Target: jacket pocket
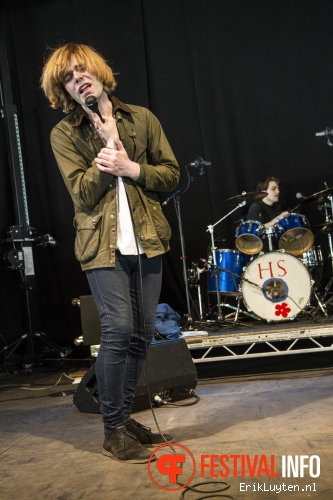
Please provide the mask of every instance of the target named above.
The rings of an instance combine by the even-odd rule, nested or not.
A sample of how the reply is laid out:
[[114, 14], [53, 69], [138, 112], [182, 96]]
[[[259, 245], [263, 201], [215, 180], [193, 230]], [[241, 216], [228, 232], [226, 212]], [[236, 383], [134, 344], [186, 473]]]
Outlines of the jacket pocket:
[[152, 200], [151, 198], [147, 198], [149, 203], [150, 211], [155, 228], [158, 235], [161, 240], [165, 241], [169, 241], [171, 237], [171, 229], [169, 224], [163, 213], [162, 208], [159, 201]]
[[78, 261], [85, 262], [94, 258], [97, 254], [100, 241], [100, 231], [102, 215], [96, 212], [91, 214], [81, 213], [76, 214], [74, 218], [74, 225], [76, 229], [75, 248], [75, 255]]

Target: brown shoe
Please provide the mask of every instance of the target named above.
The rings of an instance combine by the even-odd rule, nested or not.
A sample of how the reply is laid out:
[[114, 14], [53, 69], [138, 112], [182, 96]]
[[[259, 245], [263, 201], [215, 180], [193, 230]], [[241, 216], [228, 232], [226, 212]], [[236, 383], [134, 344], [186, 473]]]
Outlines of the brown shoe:
[[[145, 448], [131, 432], [129, 432], [124, 426], [117, 429], [104, 428], [105, 437], [102, 452], [105, 455], [118, 461], [132, 463], [146, 463], [149, 461], [150, 455]], [[156, 460], [155, 455], [151, 460]]]

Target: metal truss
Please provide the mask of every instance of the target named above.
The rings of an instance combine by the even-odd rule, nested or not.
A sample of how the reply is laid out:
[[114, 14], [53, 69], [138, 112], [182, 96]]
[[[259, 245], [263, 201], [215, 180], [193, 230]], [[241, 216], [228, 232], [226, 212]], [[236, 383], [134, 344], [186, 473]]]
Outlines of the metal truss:
[[187, 338], [186, 341], [192, 356], [194, 363], [203, 363], [237, 359], [266, 357], [279, 355], [296, 354], [323, 351], [333, 351], [333, 326], [323, 326], [319, 327], [304, 327], [293, 330], [287, 330], [265, 331], [261, 333], [239, 333], [235, 334], [231, 333], [225, 335]]

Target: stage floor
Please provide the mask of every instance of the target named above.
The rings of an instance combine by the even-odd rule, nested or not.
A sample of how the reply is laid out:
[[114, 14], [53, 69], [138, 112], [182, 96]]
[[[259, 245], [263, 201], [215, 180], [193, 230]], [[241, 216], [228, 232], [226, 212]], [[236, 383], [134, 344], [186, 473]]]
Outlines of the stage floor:
[[[268, 371], [264, 374], [230, 375], [213, 379], [199, 379], [195, 397], [153, 409], [160, 429], [175, 436], [176, 443], [185, 447], [187, 460], [178, 481], [185, 482], [193, 474], [193, 461], [189, 459], [189, 451], [197, 465], [191, 484], [214, 481], [211, 485], [201, 486], [199, 490], [209, 492], [225, 486], [218, 483], [224, 481], [230, 487], [222, 493], [238, 500], [271, 500], [280, 488], [287, 488], [278, 498], [298, 500], [309, 498], [331, 500], [333, 488], [333, 367], [288, 371]], [[40, 367], [30, 373], [5, 374], [1, 376], [1, 485], [0, 498], [88, 500], [113, 499], [131, 500], [179, 499], [182, 492], [162, 489], [176, 487], [152, 464], [151, 473], [155, 484], [148, 473], [147, 465], [131, 465], [117, 462], [102, 455], [103, 431], [100, 414], [82, 413], [73, 405], [72, 396], [78, 381], [84, 372], [77, 369], [53, 370], [49, 367]], [[295, 465], [297, 461], [305, 463], [304, 477], [300, 477], [300, 469], [287, 477], [281, 477], [283, 459]], [[146, 410], [133, 415], [139, 422], [156, 429], [152, 410]], [[203, 493], [187, 492], [184, 498], [194, 499], [203, 497]], [[222, 461], [229, 466], [229, 472], [218, 463], [222, 455], [226, 456]], [[169, 447], [157, 452], [159, 457], [170, 452]], [[184, 448], [174, 447], [175, 453], [184, 452]]]

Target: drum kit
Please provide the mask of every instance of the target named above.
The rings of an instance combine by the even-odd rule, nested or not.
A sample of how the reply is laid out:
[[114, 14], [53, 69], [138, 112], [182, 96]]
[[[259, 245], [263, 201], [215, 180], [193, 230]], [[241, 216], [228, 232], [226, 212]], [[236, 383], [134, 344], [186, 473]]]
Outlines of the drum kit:
[[[267, 228], [256, 220], [242, 220], [235, 232], [235, 249], [216, 248], [214, 238], [214, 227], [240, 207], [252, 203], [265, 197], [267, 192], [243, 193], [227, 200], [223, 205], [233, 207], [231, 211], [213, 225], [207, 227], [211, 237], [211, 252], [207, 259], [200, 259], [204, 264], [204, 270], [209, 271], [208, 292], [217, 295], [217, 320], [233, 317], [237, 322], [240, 312], [253, 319], [274, 322], [293, 320], [298, 314], [303, 313], [313, 318], [319, 312], [328, 317], [328, 307], [333, 300], [333, 296], [327, 300], [333, 281], [333, 251], [332, 238], [333, 216], [333, 187], [304, 198], [296, 208], [280, 218], [273, 227]], [[298, 212], [311, 204], [316, 204], [319, 210], [325, 210], [325, 223], [321, 224], [318, 234], [326, 233], [328, 240], [330, 267], [330, 278], [322, 295], [318, 290], [322, 276], [316, 280], [314, 270], [323, 269], [324, 261], [320, 245], [314, 245], [315, 236], [305, 215]], [[226, 298], [231, 296], [236, 297], [238, 303], [235, 307], [225, 302]], [[229, 307], [235, 311], [224, 318], [222, 314], [222, 307]], [[201, 292], [199, 298], [200, 313], [202, 316]], [[246, 310], [239, 308], [242, 301]]]

